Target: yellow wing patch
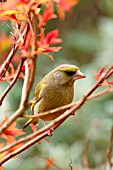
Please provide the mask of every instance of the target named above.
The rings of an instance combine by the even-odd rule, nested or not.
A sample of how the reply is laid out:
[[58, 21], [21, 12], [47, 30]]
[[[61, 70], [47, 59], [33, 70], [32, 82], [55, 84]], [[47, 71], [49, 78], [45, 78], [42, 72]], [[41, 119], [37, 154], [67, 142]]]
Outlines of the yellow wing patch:
[[41, 100], [40, 99], [40, 93], [43, 88], [45, 85], [45, 83], [44, 82], [40, 82], [37, 86], [34, 93], [35, 99], [37, 101]]

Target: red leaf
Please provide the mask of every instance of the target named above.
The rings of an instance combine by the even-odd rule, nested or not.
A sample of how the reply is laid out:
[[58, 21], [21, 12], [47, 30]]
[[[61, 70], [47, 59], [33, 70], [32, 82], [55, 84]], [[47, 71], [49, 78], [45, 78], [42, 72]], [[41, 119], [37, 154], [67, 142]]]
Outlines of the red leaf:
[[60, 30], [56, 29], [51, 31], [46, 35], [45, 39], [45, 43], [50, 45], [53, 44], [61, 43], [62, 41], [62, 39], [56, 37], [59, 35], [59, 31]]
[[[37, 130], [37, 126], [35, 124], [31, 123], [30, 122], [30, 126], [33, 132], [36, 132]], [[50, 142], [48, 139], [44, 138], [44, 139], [47, 143], [51, 143]], [[38, 144], [41, 144], [41, 141], [38, 141]], [[33, 139], [33, 138], [32, 137], [32, 139]]]
[[0, 170], [3, 170], [3, 166], [0, 166]]
[[99, 72], [100, 77], [101, 76], [103, 72], [105, 69], [106, 68], [102, 67]]
[[56, 3], [58, 8], [58, 12], [60, 19], [64, 19], [65, 17], [65, 11], [69, 11], [67, 12], [71, 11], [72, 7], [73, 7], [78, 4], [79, 0], [61, 0], [57, 1], [59, 0], [54, 0]]
[[105, 80], [99, 85], [102, 86], [108, 86], [106, 87], [111, 88], [110, 85], [111, 84], [108, 84], [107, 80]]
[[41, 47], [43, 46], [48, 47], [50, 45], [60, 43], [62, 42], [62, 39], [58, 38], [57, 38], [59, 34], [59, 30], [57, 29], [53, 30], [46, 34], [48, 35], [44, 36], [44, 30], [41, 29], [41, 33], [40, 40], [38, 43], [38, 46]]
[[38, 27], [42, 27], [42, 26], [46, 25], [47, 21], [53, 18], [57, 18], [57, 16], [58, 15], [54, 14], [54, 9], [51, 3], [49, 3], [47, 8], [44, 10], [43, 15], [39, 14], [39, 22]]
[[113, 85], [113, 80], [107, 83], [110, 85]]
[[[15, 141], [16, 140], [15, 136], [20, 136], [26, 133], [21, 130], [16, 128], [15, 129], [16, 124], [14, 121], [2, 134], [1, 136], [8, 142], [6, 143], [11, 143]], [[1, 124], [0, 125], [1, 128], [5, 122], [6, 123], [9, 119], [6, 115], [5, 118]]]
[[14, 136], [18, 135], [17, 134], [17, 133], [11, 130], [6, 129], [4, 132], [5, 135]]
[[49, 144], [50, 144], [50, 141], [46, 138], [44, 138], [45, 141]]
[[45, 48], [44, 51], [45, 52], [57, 52], [63, 47], [47, 47], [49, 48]]
[[30, 122], [30, 126], [33, 132], [36, 132], [37, 130], [37, 128], [35, 124], [31, 123]]
[[46, 170], [49, 170], [52, 166], [55, 160], [55, 158], [49, 158], [47, 159], [46, 160]]
[[96, 75], [92, 78], [95, 78], [97, 80], [100, 78], [103, 73], [103, 71], [106, 69], [103, 67], [99, 70], [99, 72], [94, 74]]

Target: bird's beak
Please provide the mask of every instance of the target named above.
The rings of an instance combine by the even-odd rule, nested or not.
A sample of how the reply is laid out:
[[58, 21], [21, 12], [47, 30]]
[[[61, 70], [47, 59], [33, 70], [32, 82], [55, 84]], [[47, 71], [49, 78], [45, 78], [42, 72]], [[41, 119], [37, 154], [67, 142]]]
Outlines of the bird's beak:
[[86, 78], [86, 76], [79, 70], [77, 70], [77, 71], [73, 77], [73, 80], [82, 79], [82, 78]]

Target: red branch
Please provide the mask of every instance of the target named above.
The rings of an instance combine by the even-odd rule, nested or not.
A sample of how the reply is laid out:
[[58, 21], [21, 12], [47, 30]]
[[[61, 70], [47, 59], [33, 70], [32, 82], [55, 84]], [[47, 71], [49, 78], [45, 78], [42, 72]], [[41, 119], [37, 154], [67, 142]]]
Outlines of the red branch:
[[16, 74], [10, 85], [9, 85], [2, 95], [0, 99], [0, 105], [2, 105], [2, 103], [5, 97], [14, 85], [18, 79], [19, 76], [21, 72], [21, 69], [25, 60], [25, 58], [22, 58], [18, 69]]

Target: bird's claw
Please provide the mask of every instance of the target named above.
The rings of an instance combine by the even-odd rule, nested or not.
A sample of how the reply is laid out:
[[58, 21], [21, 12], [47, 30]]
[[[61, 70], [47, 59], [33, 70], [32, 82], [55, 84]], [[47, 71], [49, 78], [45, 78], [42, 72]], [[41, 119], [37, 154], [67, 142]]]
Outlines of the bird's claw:
[[54, 129], [52, 128], [48, 129], [47, 132], [48, 136], [51, 136], [49, 137], [53, 136]]

